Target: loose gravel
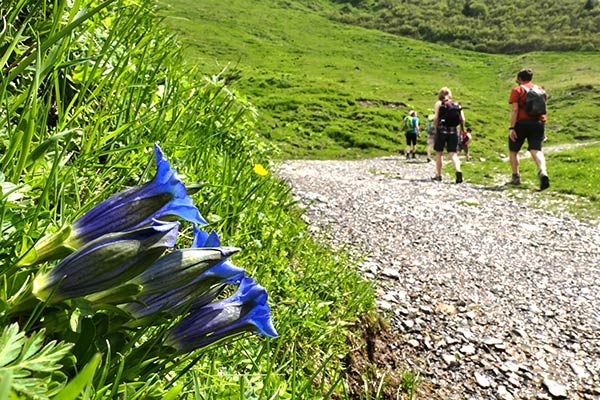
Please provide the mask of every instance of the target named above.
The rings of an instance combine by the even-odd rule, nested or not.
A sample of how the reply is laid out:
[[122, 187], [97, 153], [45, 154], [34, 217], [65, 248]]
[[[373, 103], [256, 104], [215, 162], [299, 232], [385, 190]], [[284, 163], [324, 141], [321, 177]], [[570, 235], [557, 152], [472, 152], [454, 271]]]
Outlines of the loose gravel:
[[434, 164], [395, 156], [356, 161], [286, 161], [279, 166], [278, 174], [290, 183], [295, 196], [306, 209], [305, 218], [312, 227], [326, 233], [332, 247], [348, 246], [366, 257], [360, 268], [365, 278], [376, 281], [378, 310], [387, 317], [402, 346], [402, 362], [409, 369], [420, 372], [441, 399], [600, 399], [600, 225], [596, 222], [583, 222], [565, 213], [556, 214], [529, 205], [531, 200], [542, 205], [548, 193], [534, 190], [509, 190], [501, 185], [489, 186], [469, 184], [455, 184], [452, 177], [446, 175], [441, 183], [432, 181]]

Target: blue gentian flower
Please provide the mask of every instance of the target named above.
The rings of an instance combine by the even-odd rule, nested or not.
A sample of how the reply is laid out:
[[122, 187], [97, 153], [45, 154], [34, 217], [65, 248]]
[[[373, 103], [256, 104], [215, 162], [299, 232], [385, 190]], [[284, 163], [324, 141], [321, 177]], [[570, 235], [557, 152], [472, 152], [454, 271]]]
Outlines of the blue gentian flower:
[[33, 295], [41, 300], [53, 302], [100, 292], [117, 286], [135, 277], [152, 264], [166, 249], [174, 246], [178, 236], [179, 222], [162, 222], [156, 221], [153, 225], [127, 232], [106, 234], [87, 243], [69, 255], [47, 272], [36, 277], [33, 284]]
[[178, 218], [198, 224], [207, 224], [206, 220], [202, 217], [187, 192], [185, 185], [178, 177], [158, 145], [154, 145], [157, 170], [155, 177], [149, 182], [123, 191], [107, 199], [89, 211], [71, 225], [56, 233], [43, 237], [35, 246], [35, 254], [24, 259], [19, 265], [25, 265], [42, 262], [62, 257], [88, 242], [108, 233], [127, 231], [150, 225], [153, 219], [168, 220]]
[[213, 302], [192, 310], [189, 315], [176, 324], [166, 337], [165, 344], [174, 348], [181, 352], [188, 352], [208, 345], [223, 338], [233, 336], [245, 332], [251, 332], [273, 337], [278, 336], [270, 318], [270, 308], [267, 304], [268, 295], [265, 289], [250, 278], [244, 277], [237, 290], [231, 297]]
[[176, 315], [188, 308], [201, 306], [208, 303], [218, 296], [226, 285], [237, 283], [243, 278], [245, 271], [232, 264], [227, 258], [240, 249], [230, 247], [221, 247], [218, 235], [214, 231], [209, 235], [194, 225], [195, 234], [192, 248], [177, 250], [162, 257], [149, 268], [130, 282], [141, 286], [142, 290], [136, 301], [128, 304], [121, 306], [139, 319], [158, 311], [166, 311]]
[[88, 212], [72, 224], [71, 241], [86, 242], [106, 233], [123, 231], [135, 229], [150, 224], [153, 219], [163, 219], [168, 216], [176, 217], [199, 224], [207, 223], [189, 197], [184, 184], [176, 175], [159, 146], [155, 144], [154, 148], [157, 167], [157, 172], [154, 178], [148, 183], [122, 191], [101, 203]]

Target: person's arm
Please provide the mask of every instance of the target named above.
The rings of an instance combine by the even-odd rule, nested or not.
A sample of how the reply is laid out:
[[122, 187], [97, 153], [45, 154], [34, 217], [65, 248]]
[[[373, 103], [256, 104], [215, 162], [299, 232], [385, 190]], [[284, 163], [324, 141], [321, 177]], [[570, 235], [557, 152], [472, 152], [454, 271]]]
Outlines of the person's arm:
[[439, 113], [439, 109], [441, 104], [441, 101], [438, 100], [435, 104], [434, 107], [434, 126], [435, 132], [437, 132], [438, 126]]
[[515, 126], [517, 122], [517, 119], [519, 110], [519, 106], [518, 102], [515, 102], [511, 103], [512, 108], [511, 111], [511, 120], [509, 130], [509, 134], [510, 140], [514, 142], [517, 138], [517, 135], [515, 130]]

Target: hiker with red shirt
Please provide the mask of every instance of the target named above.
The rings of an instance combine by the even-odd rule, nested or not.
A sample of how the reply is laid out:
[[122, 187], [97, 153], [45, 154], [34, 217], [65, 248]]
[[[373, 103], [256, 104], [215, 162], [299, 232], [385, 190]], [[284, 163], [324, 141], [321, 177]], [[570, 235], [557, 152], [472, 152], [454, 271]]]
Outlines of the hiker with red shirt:
[[[545, 111], [545, 93], [542, 88], [532, 83], [533, 73], [531, 69], [523, 69], [518, 72], [516, 81], [517, 86], [513, 87], [510, 94], [509, 101], [512, 107], [511, 114], [511, 120], [509, 130], [509, 157], [512, 170], [512, 178], [510, 183], [514, 185], [519, 185], [521, 181], [520, 177], [518, 153], [527, 139], [528, 145], [528, 150], [536, 163], [538, 168], [538, 176], [540, 180], [540, 191], [548, 188], [550, 184], [546, 168], [546, 164], [544, 155], [542, 151], [542, 143], [546, 140], [545, 129], [546, 116]], [[543, 98], [543, 108], [544, 110], [542, 114], [534, 113], [526, 109], [526, 101], [531, 90], [541, 93]]]
[[469, 147], [472, 137], [472, 128], [468, 128], [460, 134], [458, 152], [459, 153], [462, 151], [466, 152], [465, 153], [465, 160], [468, 161], [470, 160], [470, 156]]

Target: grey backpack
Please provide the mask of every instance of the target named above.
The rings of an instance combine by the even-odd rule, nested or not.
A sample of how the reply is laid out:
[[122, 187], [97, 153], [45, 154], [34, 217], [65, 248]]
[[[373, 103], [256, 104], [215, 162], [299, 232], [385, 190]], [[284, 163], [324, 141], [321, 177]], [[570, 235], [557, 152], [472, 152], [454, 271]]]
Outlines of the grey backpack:
[[544, 90], [536, 85], [535, 85], [530, 89], [523, 85], [520, 86], [526, 91], [526, 95], [525, 110], [528, 115], [534, 117], [538, 117], [546, 113], [546, 100], [547, 96]]

